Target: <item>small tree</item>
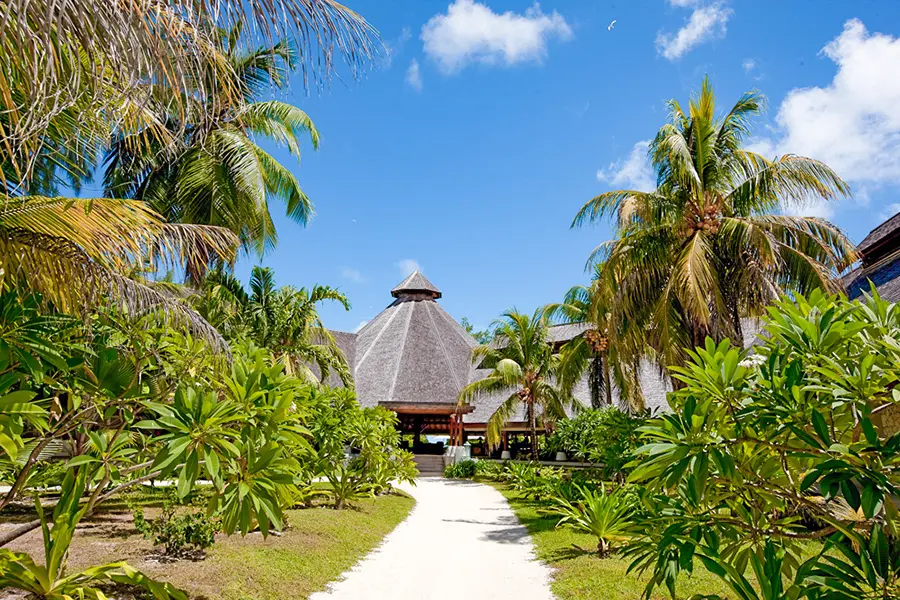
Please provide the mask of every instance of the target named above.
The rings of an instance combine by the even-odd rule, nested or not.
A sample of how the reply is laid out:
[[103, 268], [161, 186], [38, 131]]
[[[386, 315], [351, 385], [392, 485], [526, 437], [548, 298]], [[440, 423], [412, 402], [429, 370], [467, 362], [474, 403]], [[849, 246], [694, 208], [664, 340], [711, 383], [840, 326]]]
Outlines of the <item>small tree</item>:
[[506, 397], [490, 418], [487, 425], [487, 439], [489, 444], [498, 445], [504, 427], [519, 407], [523, 407], [531, 435], [531, 451], [533, 461], [538, 459], [537, 440], [537, 410], [541, 410], [541, 418], [551, 420], [565, 417], [565, 406], [571, 403], [571, 397], [564, 393], [557, 382], [559, 355], [554, 352], [549, 340], [547, 323], [543, 312], [540, 308], [530, 317], [514, 310], [508, 311], [494, 325], [495, 343], [476, 347], [472, 361], [480, 362], [483, 367], [493, 369], [487, 377], [469, 384], [460, 391], [459, 405], [467, 405], [483, 395], [499, 394]]
[[[708, 339], [705, 346], [690, 353], [692, 361], [672, 373], [684, 386], [668, 396], [673, 412], [653, 420], [643, 429], [646, 444], [640, 448], [631, 479], [647, 486], [645, 535], [630, 551], [634, 558], [633, 568], [652, 572], [647, 596], [656, 585], [666, 584], [674, 598], [677, 573], [691, 570], [696, 561], [728, 583], [740, 599], [897, 598], [900, 563], [895, 559], [900, 521], [893, 499], [900, 493], [900, 433], [878, 428], [877, 414], [900, 403], [895, 387], [900, 381], [900, 306], [883, 302], [875, 293], [862, 304], [815, 292], [807, 298], [785, 299], [769, 310], [766, 340], [753, 357], [725, 341], [719, 344]], [[810, 559], [801, 542], [820, 539], [826, 543]], [[759, 587], [750, 586], [743, 574], [749, 565], [756, 571]]]

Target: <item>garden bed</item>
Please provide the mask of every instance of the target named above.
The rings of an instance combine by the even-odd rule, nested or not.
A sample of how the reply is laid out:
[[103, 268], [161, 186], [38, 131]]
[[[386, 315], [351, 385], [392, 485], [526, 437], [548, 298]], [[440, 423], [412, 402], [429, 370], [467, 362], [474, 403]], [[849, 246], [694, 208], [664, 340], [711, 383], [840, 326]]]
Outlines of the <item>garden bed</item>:
[[[70, 570], [123, 559], [152, 577], [169, 582], [187, 591], [191, 597], [200, 596], [211, 599], [237, 599], [250, 597], [261, 600], [272, 600], [306, 598], [340, 576], [379, 543], [381, 539], [405, 518], [415, 503], [411, 497], [398, 493], [355, 502], [353, 508], [339, 511], [324, 507], [286, 511], [288, 527], [281, 536], [271, 536], [265, 539], [257, 532], [242, 537], [217, 535], [216, 543], [203, 560], [169, 560], [159, 556], [150, 543], [135, 530], [130, 511], [106, 511], [80, 524], [69, 552]], [[37, 530], [7, 546], [12, 550], [29, 552], [36, 557], [42, 556], [41, 532]], [[148, 515], [152, 515], [154, 508], [147, 508]]]
[[[538, 558], [553, 567], [554, 573], [551, 587], [559, 600], [636, 599], [642, 596], [647, 579], [627, 572], [630, 560], [615, 555], [600, 560], [594, 552], [597, 541], [593, 536], [575, 532], [567, 528], [556, 528], [558, 517], [540, 514], [538, 502], [524, 498], [504, 484], [492, 483], [507, 499], [515, 514], [532, 536]], [[694, 594], [719, 594], [725, 597], [732, 597], [732, 593], [721, 581], [703, 569], [698, 568], [692, 577], [679, 580], [678, 590], [680, 598], [687, 598]], [[668, 600], [667, 590], [658, 588], [652, 596], [652, 600]]]

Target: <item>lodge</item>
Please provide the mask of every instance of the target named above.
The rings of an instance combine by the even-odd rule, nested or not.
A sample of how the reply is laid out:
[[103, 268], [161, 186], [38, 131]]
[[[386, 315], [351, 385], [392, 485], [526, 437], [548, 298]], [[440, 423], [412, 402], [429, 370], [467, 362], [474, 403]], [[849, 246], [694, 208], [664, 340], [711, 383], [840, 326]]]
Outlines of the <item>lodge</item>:
[[[469, 383], [487, 376], [490, 371], [473, 364], [473, 349], [478, 345], [474, 338], [440, 306], [441, 291], [417, 270], [391, 290], [392, 302], [356, 333], [332, 332], [351, 366], [358, 399], [362, 406], [382, 406], [397, 413], [401, 432], [411, 438], [410, 447], [418, 455], [443, 454], [443, 445], [426, 443], [426, 436], [449, 436], [450, 445], [461, 445], [470, 439], [483, 440], [489, 418], [507, 396], [502, 395], [482, 396], [471, 406], [459, 407], [457, 399], [461, 389]], [[648, 364], [642, 373], [643, 390], [649, 409], [665, 404], [666, 385], [656, 371]], [[521, 409], [504, 430], [504, 442], [500, 448], [490, 449], [477, 443], [474, 452], [483, 454], [518, 449], [511, 446], [510, 438], [525, 436], [529, 426]], [[559, 325], [550, 328], [551, 343], [559, 346], [586, 330], [588, 325]], [[575, 391], [575, 399], [584, 406], [590, 406], [590, 395], [586, 375]]]

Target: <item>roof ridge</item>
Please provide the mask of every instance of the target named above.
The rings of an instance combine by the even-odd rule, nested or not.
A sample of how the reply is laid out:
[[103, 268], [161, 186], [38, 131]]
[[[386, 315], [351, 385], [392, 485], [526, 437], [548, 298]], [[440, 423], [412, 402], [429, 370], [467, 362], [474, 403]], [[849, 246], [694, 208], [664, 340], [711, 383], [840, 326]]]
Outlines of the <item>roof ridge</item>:
[[361, 358], [357, 362], [356, 367], [362, 366], [361, 365], [369, 355], [383, 334], [399, 312], [399, 310], [392, 313], [370, 344]]
[[426, 310], [432, 325], [434, 333], [438, 340], [439, 345], [444, 355], [445, 360], [456, 385], [457, 390], [461, 390], [463, 386], [461, 385], [458, 377], [454, 369], [451, 358], [445, 345], [439, 329], [433, 315], [430, 310]]
[[393, 395], [400, 372], [403, 361], [403, 356], [408, 338], [410, 325], [415, 304], [410, 304], [410, 310], [407, 311], [408, 313], [402, 336], [402, 343], [398, 355], [397, 364], [386, 399], [388, 402], [393, 401]]

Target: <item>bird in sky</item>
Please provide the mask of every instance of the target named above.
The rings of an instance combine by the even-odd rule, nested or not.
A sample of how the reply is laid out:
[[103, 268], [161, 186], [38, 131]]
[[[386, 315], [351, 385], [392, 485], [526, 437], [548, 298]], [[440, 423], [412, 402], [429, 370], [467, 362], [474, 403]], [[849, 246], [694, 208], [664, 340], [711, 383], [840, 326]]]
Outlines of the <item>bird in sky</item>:
[[614, 27], [616, 23], [616, 19], [612, 20], [608, 27], [608, 31], [611, 31]]

